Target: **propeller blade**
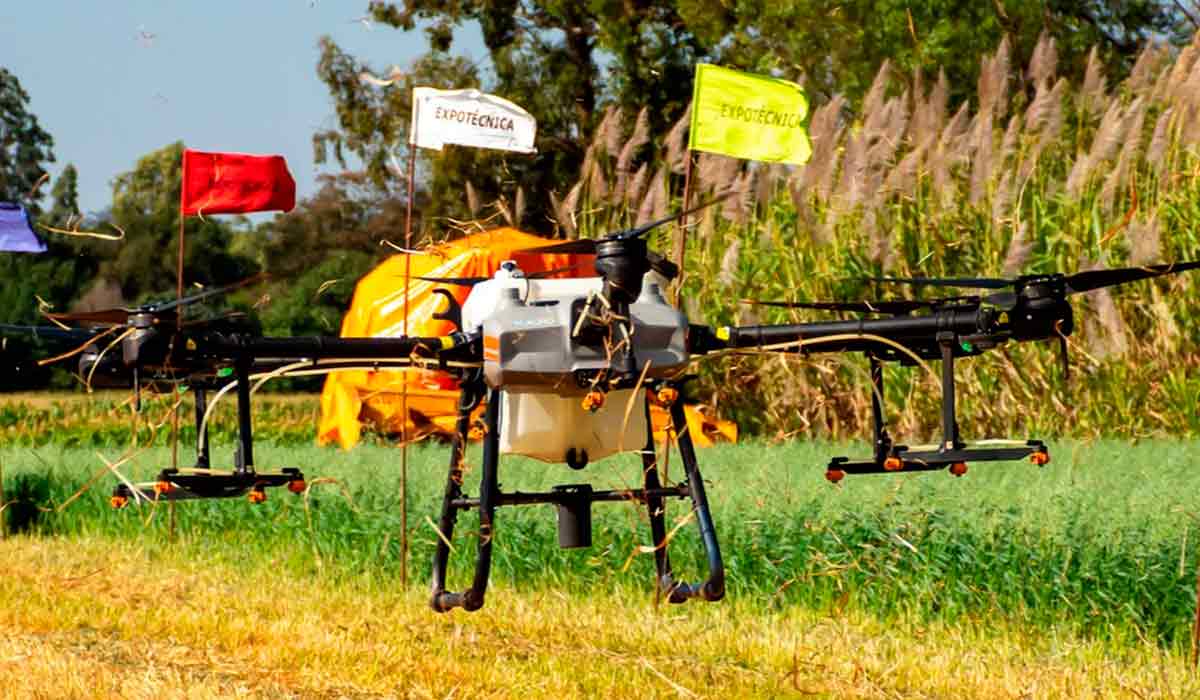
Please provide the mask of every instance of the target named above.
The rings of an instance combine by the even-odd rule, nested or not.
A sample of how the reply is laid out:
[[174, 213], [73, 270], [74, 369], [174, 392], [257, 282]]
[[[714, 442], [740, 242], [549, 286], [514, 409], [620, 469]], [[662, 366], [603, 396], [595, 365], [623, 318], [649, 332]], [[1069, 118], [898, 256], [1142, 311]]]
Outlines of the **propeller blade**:
[[185, 306], [213, 296], [221, 295], [237, 289], [246, 286], [265, 280], [267, 277], [266, 273], [261, 273], [232, 284], [204, 291], [194, 295], [163, 303], [148, 306], [147, 310], [155, 313], [169, 310], [181, 306]]
[[952, 304], [965, 303], [979, 304], [983, 301], [980, 297], [972, 295], [923, 299], [907, 299], [883, 300], [798, 302], [776, 301], [743, 300], [744, 303], [787, 308], [800, 308], [835, 311], [845, 311], [865, 313], [904, 314], [921, 309], [933, 309]]
[[588, 261], [554, 269], [537, 271], [526, 273], [525, 276], [528, 279], [542, 279], [549, 278], [561, 273], [566, 272], [585, 267], [593, 266], [592, 262]]
[[673, 280], [679, 275], [679, 268], [677, 264], [671, 261], [662, 255], [652, 251], [647, 251], [647, 258], [652, 269], [667, 279], [668, 281]]
[[132, 310], [123, 308], [114, 308], [87, 312], [49, 313], [45, 315], [51, 319], [64, 322], [86, 322], [116, 325], [122, 325], [126, 323]]
[[[415, 279], [444, 284], [451, 284], [463, 286], [472, 286], [494, 278], [490, 277], [428, 277], [420, 276]], [[524, 274], [523, 279], [542, 279], [551, 277], [555, 275], [591, 265], [590, 261], [548, 270], [536, 271]]]
[[597, 239], [577, 239], [566, 242], [516, 251], [517, 254], [579, 254], [584, 255], [591, 254], [595, 254], [597, 249]]
[[165, 302], [148, 304], [139, 308], [114, 308], [83, 312], [54, 313], [46, 314], [47, 317], [59, 321], [86, 322], [116, 325], [127, 324], [130, 313], [143, 313], [159, 314], [183, 306], [189, 305], [210, 297], [222, 294], [267, 279], [265, 272], [235, 283], [204, 291], [191, 296]]
[[442, 284], [449, 284], [463, 286], [473, 286], [491, 279], [490, 277], [434, 277], [418, 276], [415, 278], [424, 281]]
[[646, 223], [636, 227], [617, 232], [608, 236], [610, 238], [630, 239], [638, 237], [659, 226], [704, 209], [730, 197], [736, 192], [732, 191], [719, 195], [705, 202], [685, 210], [681, 210], [671, 214], [666, 217]]
[[1079, 293], [1106, 287], [1200, 268], [1200, 261], [1171, 263], [1138, 267], [1094, 270], [1077, 273], [1066, 277], [1067, 293]]
[[873, 278], [863, 278], [867, 281], [879, 283], [894, 283], [914, 285], [942, 286], [993, 289], [1002, 289], [1013, 285], [1016, 280], [978, 277], [968, 278], [950, 278], [916, 277], [905, 278], [897, 277], [875, 277]]
[[54, 326], [28, 326], [4, 324], [0, 324], [0, 333], [11, 334], [31, 335], [37, 338], [44, 338], [50, 340], [86, 340], [97, 333], [86, 329], [65, 329]]
[[657, 227], [675, 220], [681, 217], [704, 209], [733, 195], [734, 191], [713, 198], [703, 203], [685, 210], [679, 210], [665, 217], [631, 228], [615, 232], [598, 239], [579, 239], [541, 247], [520, 250], [515, 252], [521, 254], [596, 254], [598, 241], [617, 239], [626, 240], [639, 237]]

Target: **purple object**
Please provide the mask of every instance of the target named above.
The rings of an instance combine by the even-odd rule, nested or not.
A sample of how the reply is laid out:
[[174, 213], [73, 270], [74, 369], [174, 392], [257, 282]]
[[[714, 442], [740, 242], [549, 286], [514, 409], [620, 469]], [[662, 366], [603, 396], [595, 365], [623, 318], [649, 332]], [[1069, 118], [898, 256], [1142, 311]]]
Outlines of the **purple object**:
[[44, 253], [47, 249], [45, 244], [36, 234], [31, 226], [27, 212], [19, 204], [4, 202], [0, 202], [0, 252], [15, 252]]

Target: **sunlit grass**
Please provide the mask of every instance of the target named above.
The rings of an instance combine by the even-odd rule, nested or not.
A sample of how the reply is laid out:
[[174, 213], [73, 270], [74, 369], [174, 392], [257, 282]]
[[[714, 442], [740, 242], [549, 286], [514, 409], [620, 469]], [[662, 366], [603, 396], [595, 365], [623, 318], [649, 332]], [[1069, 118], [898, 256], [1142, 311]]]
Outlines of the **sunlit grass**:
[[1180, 654], [1135, 640], [1120, 645], [1084, 640], [1054, 629], [1034, 632], [996, 620], [943, 623], [884, 622], [851, 609], [765, 608], [757, 598], [740, 596], [716, 605], [656, 606], [636, 590], [521, 592], [499, 581], [494, 598], [482, 612], [438, 615], [425, 608], [422, 590], [398, 591], [391, 580], [361, 575], [343, 583], [278, 571], [269, 559], [255, 559], [239, 564], [157, 542], [120, 542], [87, 536], [62, 539], [10, 538], [0, 542], [0, 688], [11, 697], [430, 697], [778, 697], [782, 696], [879, 697], [1075, 698], [1089, 696], [1189, 697], [1200, 690]]
[[[1200, 475], [1192, 467], [1194, 442], [1146, 442], [1135, 445], [1108, 442], [1052, 444], [1052, 465], [975, 464], [961, 480], [942, 473], [894, 477], [851, 477], [835, 488], [821, 477], [830, 454], [860, 453], [859, 445], [810, 444], [725, 446], [700, 452], [729, 575], [729, 599], [752, 602], [766, 611], [838, 609], [900, 623], [972, 624], [995, 619], [1020, 628], [1057, 629], [1118, 644], [1142, 639], [1175, 651], [1187, 645], [1194, 598]], [[114, 546], [160, 546], [229, 563], [266, 562], [282, 574], [324, 582], [368, 577], [398, 588], [400, 564], [398, 450], [367, 445], [350, 452], [262, 444], [256, 452], [260, 469], [298, 465], [312, 481], [321, 476], [337, 480], [315, 485], [307, 500], [280, 491], [259, 508], [240, 500], [181, 504], [173, 517], [165, 506], [110, 510], [106, 497], [114, 482], [94, 451], [51, 447], [0, 449], [9, 497], [21, 475], [44, 475], [49, 483], [40, 507], [53, 509], [73, 495], [88, 478], [100, 473], [100, 485], [59, 512], [43, 512], [34, 531], [111, 541]], [[489, 600], [559, 591], [564, 595], [630, 595], [647, 602], [653, 599], [651, 556], [636, 551], [649, 540], [644, 510], [629, 504], [596, 504], [594, 546], [585, 550], [558, 550], [552, 506], [500, 509], [493, 579], [499, 589]], [[410, 469], [411, 587], [418, 591], [426, 586], [448, 450], [429, 444], [413, 449]], [[521, 458], [502, 461], [501, 482], [509, 492], [591, 480], [599, 487], [635, 486], [641, 469], [631, 456], [601, 461], [582, 474]], [[687, 522], [670, 546], [678, 575], [696, 580], [703, 566], [693, 523]], [[451, 578], [461, 586], [468, 580], [475, 546], [476, 515], [467, 512], [459, 520]], [[140, 451], [122, 470], [132, 478], [149, 478], [170, 460], [168, 449]], [[678, 501], [669, 507], [670, 523], [688, 517]], [[477, 493], [477, 471], [466, 478], [468, 492]], [[224, 443], [214, 451], [219, 466], [230, 450]], [[115, 461], [119, 450], [101, 451]], [[676, 460], [669, 477], [680, 477]]]

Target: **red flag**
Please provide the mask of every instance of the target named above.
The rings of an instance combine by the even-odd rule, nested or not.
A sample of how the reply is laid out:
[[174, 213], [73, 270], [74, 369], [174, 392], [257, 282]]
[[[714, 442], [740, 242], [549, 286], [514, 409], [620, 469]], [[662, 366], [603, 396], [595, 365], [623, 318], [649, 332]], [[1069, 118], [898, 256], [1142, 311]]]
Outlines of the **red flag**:
[[211, 153], [185, 149], [183, 157], [183, 181], [181, 193], [182, 216], [201, 214], [240, 213], [274, 210], [290, 211], [295, 206], [295, 183], [288, 169], [285, 158], [279, 155], [259, 156], [236, 153]]

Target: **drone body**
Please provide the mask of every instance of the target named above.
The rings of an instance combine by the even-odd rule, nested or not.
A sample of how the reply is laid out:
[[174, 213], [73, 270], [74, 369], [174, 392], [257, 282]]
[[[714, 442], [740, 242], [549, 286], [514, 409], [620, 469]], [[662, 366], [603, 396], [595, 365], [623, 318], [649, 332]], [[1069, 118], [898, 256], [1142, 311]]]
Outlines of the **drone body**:
[[[586, 332], [588, 309], [604, 288], [602, 278], [530, 279], [511, 262], [503, 264], [493, 279], [475, 285], [462, 308], [463, 329], [481, 332], [484, 380], [489, 387], [506, 392], [501, 417], [500, 453], [517, 454], [552, 462], [564, 462], [576, 468], [621, 451], [642, 450], [649, 430], [641, 411], [629, 415], [626, 409], [636, 401], [632, 387], [608, 391], [606, 383], [612, 367], [612, 356], [622, 342], [632, 347], [639, 376], [645, 381], [659, 380], [679, 371], [688, 363], [686, 318], [664, 300], [657, 281], [650, 279], [629, 309], [633, 329], [628, 338], [612, 339], [605, 333]], [[589, 408], [583, 401], [592, 395]]]
[[[657, 588], [674, 604], [697, 598], [715, 602], [725, 596], [724, 567], [683, 405], [687, 368], [698, 358], [729, 353], [862, 352], [869, 359], [872, 388], [873, 452], [866, 460], [832, 459], [825, 473], [834, 482], [848, 474], [942, 470], [961, 477], [968, 463], [1029, 458], [1040, 466], [1049, 460], [1045, 446], [1037, 440], [969, 443], [962, 439], [956, 417], [954, 362], [1011, 341], [1058, 339], [1064, 348], [1075, 321], [1067, 295], [1200, 267], [1200, 262], [1002, 279], [883, 278], [877, 281], [1001, 290], [987, 295], [875, 302], [776, 302], [772, 304], [888, 316], [804, 323], [715, 328], [693, 324], [663, 299], [660, 285], [677, 274], [678, 267], [649, 250], [642, 235], [677, 215], [597, 239], [579, 239], [523, 252], [594, 254], [597, 277], [562, 280], [538, 278], [557, 271], [525, 275], [507, 262], [493, 278], [432, 279], [437, 282], [475, 286], [461, 309], [448, 290], [439, 290], [451, 306], [434, 317], [452, 321], [457, 329], [448, 336], [383, 338], [263, 337], [255, 329], [230, 320], [182, 321], [175, 309], [221, 290], [158, 305], [63, 316], [58, 319], [105, 323], [121, 344], [119, 365], [137, 377], [186, 381], [196, 389], [197, 470], [163, 470], [157, 483], [119, 485], [113, 500], [229, 497], [245, 493], [258, 503], [272, 485], [304, 490], [300, 471], [256, 472], [252, 447], [250, 398], [254, 383], [294, 373], [424, 367], [445, 370], [458, 380], [460, 395], [433, 561], [431, 606], [438, 611], [481, 608], [487, 591], [498, 506], [549, 504], [557, 506], [561, 547], [590, 546], [592, 503], [621, 501], [643, 504], [649, 522]], [[920, 363], [941, 361], [941, 438], [935, 446], [910, 447], [896, 443], [887, 431], [882, 402], [884, 362]], [[596, 490], [588, 483], [565, 483], [545, 492], [502, 491], [499, 480], [500, 455], [523, 455], [580, 469], [605, 456], [633, 450], [640, 454], [642, 482], [638, 489]], [[688, 500], [708, 563], [706, 579], [693, 585], [676, 580], [669, 559], [666, 502], [673, 498]], [[238, 439], [232, 471], [211, 471], [204, 426], [206, 390], [237, 391]], [[456, 592], [446, 586], [456, 518], [464, 510], [478, 511], [476, 571], [469, 587]], [[683, 467], [681, 482], [664, 484], [648, 419], [652, 402], [669, 409], [672, 437]], [[466, 444], [473, 433], [483, 438], [478, 496], [465, 493]], [[483, 424], [473, 424], [474, 410], [486, 402]], [[103, 366], [102, 351], [88, 361]]]

